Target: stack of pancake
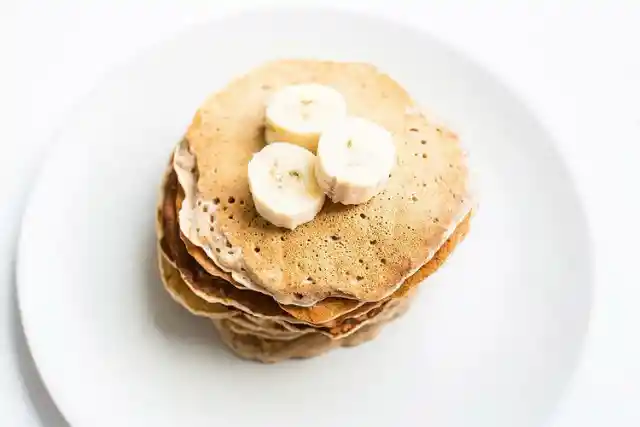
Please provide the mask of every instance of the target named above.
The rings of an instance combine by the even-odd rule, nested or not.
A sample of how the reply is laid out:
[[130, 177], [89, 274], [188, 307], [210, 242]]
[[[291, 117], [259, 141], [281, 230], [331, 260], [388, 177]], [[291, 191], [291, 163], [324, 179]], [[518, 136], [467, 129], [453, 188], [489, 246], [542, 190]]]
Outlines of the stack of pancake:
[[[468, 231], [471, 205], [468, 190], [468, 174], [464, 156], [456, 135], [425, 118], [400, 85], [368, 64], [299, 60], [269, 62], [232, 82], [211, 97], [198, 110], [186, 134], [173, 153], [163, 181], [157, 219], [160, 267], [165, 287], [175, 300], [195, 315], [210, 318], [225, 343], [240, 357], [266, 362], [315, 356], [335, 347], [357, 345], [375, 337], [383, 325], [406, 311], [418, 285], [441, 265]], [[393, 134], [398, 159], [385, 190], [364, 204], [348, 206], [327, 202], [315, 219], [292, 230], [275, 227], [256, 212], [247, 180], [247, 163], [264, 145], [264, 107], [269, 95], [283, 86], [312, 81], [333, 87], [344, 95], [350, 112], [380, 124]]]

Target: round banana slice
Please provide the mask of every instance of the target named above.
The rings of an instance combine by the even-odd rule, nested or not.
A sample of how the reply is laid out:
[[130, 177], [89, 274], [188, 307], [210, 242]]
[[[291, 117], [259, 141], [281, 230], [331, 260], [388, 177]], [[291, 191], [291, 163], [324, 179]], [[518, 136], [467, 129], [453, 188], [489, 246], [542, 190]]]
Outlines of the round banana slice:
[[396, 160], [396, 154], [395, 147], [391, 133], [376, 123], [360, 118], [350, 117], [332, 125], [323, 132], [320, 138], [317, 151], [316, 174], [319, 185], [331, 200], [347, 205], [364, 203], [380, 192], [385, 186]]
[[311, 221], [321, 209], [325, 199], [325, 195], [316, 180], [314, 171], [316, 156], [308, 150], [296, 145], [282, 142], [275, 142], [266, 146], [259, 152], [254, 154], [248, 165], [248, 181], [254, 204], [258, 213], [269, 222], [279, 227], [294, 229], [301, 224]]
[[346, 117], [347, 111], [346, 101], [342, 94], [331, 87], [314, 83], [286, 86], [272, 95], [267, 105], [265, 113], [266, 120], [265, 135], [266, 142], [284, 141], [301, 146], [315, 153], [321, 132], [331, 123]]

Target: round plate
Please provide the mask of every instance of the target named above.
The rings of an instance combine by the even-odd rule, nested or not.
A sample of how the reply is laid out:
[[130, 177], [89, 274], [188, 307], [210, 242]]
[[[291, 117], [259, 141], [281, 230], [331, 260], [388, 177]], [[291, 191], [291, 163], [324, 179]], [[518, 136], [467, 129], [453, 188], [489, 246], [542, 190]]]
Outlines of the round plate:
[[[210, 426], [214, 425], [343, 426], [357, 425], [536, 426], [550, 414], [573, 369], [587, 324], [591, 289], [589, 242], [584, 218], [573, 185], [550, 137], [518, 100], [486, 71], [424, 34], [379, 19], [327, 11], [280, 11], [243, 14], [195, 29], [148, 52], [110, 75], [59, 132], [59, 141], [43, 169], [24, 218], [18, 265], [19, 298], [25, 330], [37, 365], [56, 403], [74, 426]], [[377, 340], [356, 348], [339, 350], [311, 360], [262, 365], [236, 359], [219, 342], [209, 321], [191, 316], [165, 294], [156, 267], [154, 216], [159, 185], [168, 156], [203, 99], [235, 76], [270, 58], [303, 57], [365, 61], [378, 65], [402, 83], [422, 105], [435, 112], [460, 134], [474, 166], [479, 208], [469, 236], [444, 267], [422, 290], [413, 310], [386, 329]]]

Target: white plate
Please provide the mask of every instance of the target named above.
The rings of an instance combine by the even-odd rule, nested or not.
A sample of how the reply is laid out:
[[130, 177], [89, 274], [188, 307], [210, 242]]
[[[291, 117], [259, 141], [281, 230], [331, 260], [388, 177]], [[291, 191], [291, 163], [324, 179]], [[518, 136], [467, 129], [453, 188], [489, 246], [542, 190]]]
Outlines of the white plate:
[[[257, 426], [371, 426], [404, 425], [521, 427], [539, 425], [557, 402], [576, 361], [587, 325], [591, 293], [590, 252], [584, 216], [569, 176], [547, 133], [513, 95], [482, 69], [424, 34], [374, 18], [318, 10], [255, 12], [199, 27], [151, 50], [110, 75], [60, 131], [58, 141], [39, 178], [24, 219], [18, 262], [19, 296], [25, 330], [37, 365], [56, 403], [74, 426]], [[421, 296], [408, 315], [388, 327], [376, 341], [353, 349], [339, 350], [317, 359], [264, 366], [236, 359], [219, 344], [209, 321], [190, 316], [165, 294], [156, 271], [153, 218], [158, 187], [167, 156], [203, 99], [237, 74], [266, 59], [299, 56], [368, 61], [377, 64], [402, 82], [423, 105], [436, 112], [461, 134], [477, 172], [480, 206], [469, 236], [446, 265], [421, 291]]]

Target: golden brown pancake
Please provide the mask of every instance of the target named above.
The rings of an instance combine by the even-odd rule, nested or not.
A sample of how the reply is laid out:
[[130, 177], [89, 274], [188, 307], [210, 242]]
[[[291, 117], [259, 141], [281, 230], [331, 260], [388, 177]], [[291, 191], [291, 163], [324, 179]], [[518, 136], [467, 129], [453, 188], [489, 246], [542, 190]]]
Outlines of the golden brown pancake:
[[167, 260], [160, 252], [158, 258], [161, 277], [166, 289], [173, 299], [187, 309], [193, 314], [213, 318], [225, 318], [233, 316], [237, 311], [222, 304], [208, 302], [198, 297], [191, 291], [182, 278], [179, 273]]
[[[393, 79], [367, 64], [298, 60], [288, 60], [268, 63], [231, 82], [226, 88], [210, 97], [198, 110], [186, 134], [188, 149], [195, 158], [196, 165], [193, 171], [199, 200], [218, 201], [211, 214], [213, 231], [203, 228], [198, 231], [198, 238], [212, 245], [220, 243], [211, 233], [223, 234], [228, 245], [242, 254], [242, 274], [253, 283], [252, 289], [261, 289], [285, 305], [309, 306], [330, 297], [349, 298], [356, 301], [377, 302], [386, 298], [401, 287], [403, 282], [428, 262], [469, 211], [468, 175], [464, 154], [455, 134], [432, 123], [418, 111], [408, 93]], [[293, 230], [286, 230], [273, 226], [258, 215], [253, 205], [247, 178], [247, 165], [252, 155], [264, 146], [264, 106], [269, 95], [281, 87], [302, 82], [316, 82], [334, 87], [345, 96], [350, 114], [366, 118], [383, 126], [393, 134], [397, 155], [397, 163], [385, 190], [366, 203], [354, 207], [327, 202], [314, 220]], [[206, 205], [192, 207], [205, 213]]]

